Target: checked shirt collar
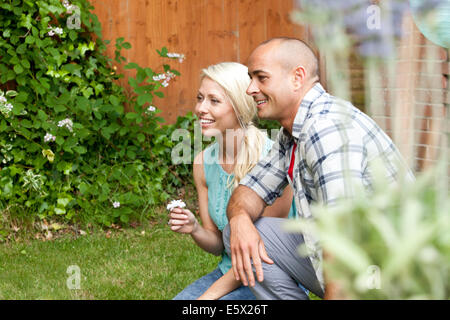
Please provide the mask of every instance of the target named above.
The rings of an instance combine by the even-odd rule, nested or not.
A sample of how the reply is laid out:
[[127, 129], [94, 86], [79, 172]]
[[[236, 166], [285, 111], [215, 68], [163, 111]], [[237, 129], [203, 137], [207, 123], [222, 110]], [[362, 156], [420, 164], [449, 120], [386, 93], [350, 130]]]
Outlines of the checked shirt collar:
[[292, 135], [285, 129], [283, 129], [283, 137], [281, 141], [287, 151], [291, 147], [293, 142], [294, 142], [292, 138], [295, 138], [296, 143], [302, 138], [300, 137], [304, 122], [309, 117], [311, 105], [326, 92], [320, 83], [316, 83], [306, 94], [303, 98], [294, 120], [293, 125], [292, 131]]

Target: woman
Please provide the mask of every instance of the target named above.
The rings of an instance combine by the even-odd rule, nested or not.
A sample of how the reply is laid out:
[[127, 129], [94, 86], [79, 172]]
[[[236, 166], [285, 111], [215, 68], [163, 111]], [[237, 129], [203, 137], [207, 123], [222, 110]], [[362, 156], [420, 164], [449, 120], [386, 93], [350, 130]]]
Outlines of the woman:
[[[195, 112], [199, 119], [203, 136], [216, 138], [216, 142], [198, 154], [194, 159], [193, 174], [198, 194], [199, 208], [199, 215], [202, 222], [201, 226], [190, 210], [177, 208], [171, 210], [169, 223], [171, 230], [181, 233], [190, 234], [196, 243], [207, 252], [217, 255], [222, 255], [222, 259], [215, 270], [191, 284], [176, 296], [174, 300], [186, 300], [197, 299], [216, 281], [229, 271], [231, 267], [231, 260], [224, 250], [222, 238], [222, 231], [227, 224], [226, 208], [232, 192], [239, 182], [256, 164], [259, 160], [268, 153], [273, 143], [266, 135], [255, 127], [252, 122], [257, 113], [256, 104], [251, 97], [245, 93], [250, 81], [247, 68], [239, 63], [227, 62], [211, 66], [202, 70], [201, 83], [197, 97]], [[282, 196], [276, 200], [272, 206], [266, 207], [263, 216], [291, 217], [295, 215], [292, 198], [292, 189], [286, 188]], [[239, 286], [220, 299], [249, 300], [256, 298], [246, 286]]]

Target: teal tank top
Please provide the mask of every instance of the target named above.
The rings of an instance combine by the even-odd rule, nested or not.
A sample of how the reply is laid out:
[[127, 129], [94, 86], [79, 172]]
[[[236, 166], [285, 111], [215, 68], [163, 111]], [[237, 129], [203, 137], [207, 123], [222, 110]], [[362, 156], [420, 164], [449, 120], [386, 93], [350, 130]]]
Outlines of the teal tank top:
[[[203, 158], [205, 178], [208, 189], [208, 208], [209, 214], [219, 230], [222, 231], [228, 223], [226, 212], [227, 205], [231, 195], [231, 190], [227, 186], [233, 177], [235, 175], [226, 172], [218, 162], [219, 148], [219, 144], [216, 142], [204, 150]], [[222, 253], [222, 258], [218, 266], [222, 273], [225, 274], [231, 267], [231, 259], [224, 250]], [[267, 137], [261, 157], [262, 158], [268, 154], [274, 142]], [[296, 210], [294, 201], [293, 199], [289, 214], [289, 218], [293, 218], [296, 217]]]

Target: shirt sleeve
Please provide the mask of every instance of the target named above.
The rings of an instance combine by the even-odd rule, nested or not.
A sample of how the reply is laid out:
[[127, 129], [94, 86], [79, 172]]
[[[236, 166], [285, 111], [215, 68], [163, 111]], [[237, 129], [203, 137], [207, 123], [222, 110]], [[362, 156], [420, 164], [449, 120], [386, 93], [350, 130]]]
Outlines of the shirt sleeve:
[[307, 137], [304, 146], [304, 156], [306, 160], [306, 164], [312, 174], [318, 202], [325, 204], [332, 204], [342, 197], [353, 197], [355, 190], [355, 186], [363, 183], [363, 172], [366, 165], [365, 149], [361, 135], [351, 124], [352, 123], [333, 119], [322, 119], [314, 122], [307, 130]]
[[278, 197], [280, 197], [284, 189], [288, 183], [286, 176], [287, 172], [285, 155], [285, 151], [281, 144], [277, 141], [276, 141], [266, 156], [258, 162], [254, 168], [240, 181], [240, 184], [249, 187], [259, 195], [267, 205], [271, 205]]

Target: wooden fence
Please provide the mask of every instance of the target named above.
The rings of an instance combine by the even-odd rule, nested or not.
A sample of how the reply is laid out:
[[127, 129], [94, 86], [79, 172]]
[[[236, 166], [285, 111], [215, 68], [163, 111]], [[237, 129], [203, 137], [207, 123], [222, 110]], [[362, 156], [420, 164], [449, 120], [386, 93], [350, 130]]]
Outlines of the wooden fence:
[[[184, 115], [189, 111], [193, 111], [199, 80], [200, 70], [208, 65], [224, 61], [235, 61], [244, 63], [251, 52], [260, 42], [275, 36], [294, 36], [309, 41], [307, 30], [290, 22], [289, 16], [293, 8], [293, 1], [289, 0], [90, 0], [102, 25], [103, 38], [111, 41], [108, 52], [109, 56], [113, 58], [115, 38], [122, 37], [132, 45], [132, 49], [124, 51], [124, 55], [129, 61], [160, 71], [164, 62], [157, 54], [155, 50], [166, 46], [170, 52], [183, 53], [187, 59], [181, 64], [176, 60], [170, 60], [171, 66], [181, 72], [181, 76], [164, 89], [165, 98], [155, 100], [153, 104], [163, 111], [161, 115], [169, 122], [173, 122], [178, 115]], [[118, 69], [128, 75], [130, 70]]]

